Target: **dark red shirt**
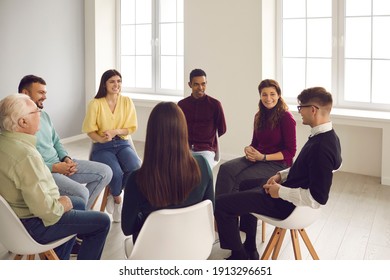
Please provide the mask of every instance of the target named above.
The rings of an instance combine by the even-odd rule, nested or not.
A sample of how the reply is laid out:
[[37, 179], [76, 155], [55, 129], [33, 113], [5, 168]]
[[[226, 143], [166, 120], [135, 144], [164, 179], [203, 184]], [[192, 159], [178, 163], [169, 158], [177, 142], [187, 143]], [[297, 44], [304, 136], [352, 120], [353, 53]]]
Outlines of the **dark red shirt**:
[[226, 131], [226, 124], [223, 109], [220, 102], [216, 99], [206, 95], [196, 100], [192, 95], [179, 101], [178, 105], [183, 111], [187, 121], [189, 141], [190, 148], [194, 151], [203, 151], [207, 150], [216, 152], [217, 146], [216, 132], [218, 132], [218, 136], [222, 136]]

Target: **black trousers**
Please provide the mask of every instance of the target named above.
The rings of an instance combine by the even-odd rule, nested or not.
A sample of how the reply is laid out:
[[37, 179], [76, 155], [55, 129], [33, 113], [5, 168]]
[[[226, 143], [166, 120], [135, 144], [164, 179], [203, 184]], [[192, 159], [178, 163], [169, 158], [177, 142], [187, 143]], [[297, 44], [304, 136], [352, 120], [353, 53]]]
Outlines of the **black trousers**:
[[[219, 236], [221, 249], [240, 250], [243, 248], [240, 235], [240, 229], [246, 233], [247, 237], [256, 237], [257, 225], [257, 218], [250, 214], [252, 212], [280, 219], [284, 219], [288, 217], [295, 208], [293, 204], [279, 198], [277, 199], [273, 198], [265, 192], [261, 185], [254, 188], [248, 188], [257, 181], [249, 181], [246, 186], [247, 190], [243, 190], [239, 192], [224, 194], [219, 195], [216, 199], [215, 210], [215, 215]], [[239, 227], [238, 220], [240, 216], [240, 225]], [[248, 248], [252, 250], [256, 248]]]
[[257, 179], [260, 182], [264, 180], [267, 181], [270, 177], [274, 175], [279, 171], [288, 168], [284, 164], [280, 162], [268, 161], [264, 162], [262, 161], [252, 162], [248, 160], [244, 157], [240, 157], [226, 162], [220, 165], [216, 181], [216, 197], [220, 195], [233, 192], [237, 192], [247, 180], [254, 180], [255, 183]]

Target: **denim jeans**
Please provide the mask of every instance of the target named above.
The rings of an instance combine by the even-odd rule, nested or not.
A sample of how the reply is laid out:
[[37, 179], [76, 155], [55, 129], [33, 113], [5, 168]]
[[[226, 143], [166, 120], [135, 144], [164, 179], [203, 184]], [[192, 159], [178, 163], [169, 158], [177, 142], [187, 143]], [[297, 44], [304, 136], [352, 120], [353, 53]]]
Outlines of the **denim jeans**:
[[211, 169], [213, 169], [213, 168], [215, 164], [215, 152], [211, 151], [192, 151], [192, 154], [195, 155], [200, 155], [204, 157], [207, 161], [208, 162]]
[[82, 198], [86, 206], [86, 209], [90, 209], [95, 200], [99, 195], [106, 185], [108, 185], [111, 180], [112, 176], [112, 171], [110, 167], [106, 165], [97, 162], [82, 160], [73, 159], [74, 162], [77, 163], [77, 172], [70, 176], [66, 176], [62, 174], [58, 173], [52, 173], [54, 179], [59, 188], [60, 194], [68, 196], [76, 196]]
[[141, 162], [136, 152], [127, 140], [122, 140], [113, 139], [112, 141], [105, 143], [94, 143], [92, 147], [91, 160], [104, 163], [112, 168], [113, 174], [111, 182], [109, 184], [112, 196], [119, 196], [124, 186], [124, 174], [129, 174], [134, 171], [140, 168]]
[[[81, 199], [77, 197], [71, 197], [73, 205], [73, 209], [63, 214], [59, 221], [53, 225], [45, 227], [41, 219], [39, 218], [35, 218], [21, 219], [23, 224], [33, 239], [42, 244], [46, 244], [73, 234], [77, 234], [77, 236], [83, 240], [79, 251], [77, 259], [82, 260], [99, 260], [103, 251], [107, 235], [109, 231], [111, 222], [109, 217], [106, 213], [95, 211], [87, 211], [81, 210], [86, 206]], [[74, 238], [54, 249], [60, 259], [67, 260], [70, 258], [70, 254], [76, 238]]]

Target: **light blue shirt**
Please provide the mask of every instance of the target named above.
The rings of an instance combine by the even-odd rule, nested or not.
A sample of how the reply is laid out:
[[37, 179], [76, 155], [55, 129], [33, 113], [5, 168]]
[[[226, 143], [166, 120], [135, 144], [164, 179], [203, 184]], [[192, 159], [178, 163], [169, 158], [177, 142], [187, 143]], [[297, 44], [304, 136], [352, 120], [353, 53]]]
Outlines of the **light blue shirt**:
[[42, 110], [40, 120], [40, 130], [36, 133], [37, 141], [37, 149], [42, 156], [46, 165], [47, 165], [50, 171], [52, 171], [52, 165], [59, 162], [66, 156], [68, 156], [67, 152], [60, 141], [60, 139], [48, 114]]

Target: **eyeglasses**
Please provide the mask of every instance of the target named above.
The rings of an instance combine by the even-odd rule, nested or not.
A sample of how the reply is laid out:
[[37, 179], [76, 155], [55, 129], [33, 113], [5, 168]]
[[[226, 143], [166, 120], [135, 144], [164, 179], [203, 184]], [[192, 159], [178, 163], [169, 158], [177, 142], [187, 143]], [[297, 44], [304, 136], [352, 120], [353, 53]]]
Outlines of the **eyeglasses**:
[[311, 107], [316, 107], [314, 108], [319, 109], [319, 107], [315, 105], [299, 105], [298, 107], [297, 105], [298, 112], [300, 112], [302, 108]]

